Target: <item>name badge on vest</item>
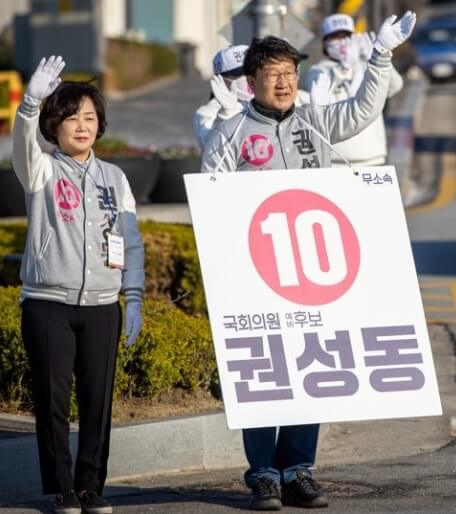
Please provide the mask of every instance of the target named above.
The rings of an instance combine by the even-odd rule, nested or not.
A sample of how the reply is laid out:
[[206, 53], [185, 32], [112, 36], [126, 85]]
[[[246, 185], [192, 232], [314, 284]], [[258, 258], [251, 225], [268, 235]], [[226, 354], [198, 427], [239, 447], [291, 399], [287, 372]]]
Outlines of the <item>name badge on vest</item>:
[[114, 268], [125, 269], [124, 248], [124, 238], [119, 235], [111, 233], [107, 233], [108, 251], [108, 266]]

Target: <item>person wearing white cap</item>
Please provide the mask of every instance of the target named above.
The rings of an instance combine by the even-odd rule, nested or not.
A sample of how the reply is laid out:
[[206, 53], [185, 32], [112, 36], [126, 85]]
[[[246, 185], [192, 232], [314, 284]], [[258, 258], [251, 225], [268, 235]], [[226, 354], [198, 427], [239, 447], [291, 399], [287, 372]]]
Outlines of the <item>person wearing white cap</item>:
[[[227, 120], [243, 110], [246, 105], [253, 97], [253, 92], [247, 82], [243, 68], [244, 57], [248, 49], [247, 44], [228, 47], [217, 52], [213, 59], [213, 76], [210, 81], [211, 89], [211, 97], [208, 103], [200, 107], [195, 113], [192, 121], [194, 134], [202, 150], [204, 150], [205, 143], [212, 129], [218, 122]], [[309, 94], [305, 91], [299, 89], [296, 104], [302, 105], [310, 101]], [[301, 58], [306, 59], [307, 55], [301, 53]]]
[[194, 133], [202, 150], [208, 136], [213, 127], [216, 120], [225, 120], [230, 118], [243, 110], [243, 102], [249, 101], [252, 96], [243, 69], [243, 63], [245, 54], [248, 48], [248, 45], [236, 45], [219, 50], [213, 58], [213, 76], [210, 81], [211, 87], [211, 97], [208, 103], [200, 107], [195, 113], [192, 120]]
[[[307, 73], [305, 82], [307, 90], [311, 90], [313, 84], [321, 74], [327, 75], [327, 89], [317, 92], [316, 102], [323, 105], [354, 97], [362, 82], [373, 48], [374, 33], [355, 33], [354, 21], [350, 16], [343, 14], [335, 14], [325, 18], [322, 23], [323, 51], [327, 57], [309, 69]], [[333, 147], [338, 151], [332, 153], [331, 159], [334, 166], [346, 166], [344, 158], [355, 166], [381, 165], [385, 163], [387, 155], [387, 149], [385, 127], [382, 113], [372, 123], [356, 136], [338, 143]], [[403, 85], [403, 80], [399, 73], [392, 66], [388, 90], [388, 99], [399, 92]]]

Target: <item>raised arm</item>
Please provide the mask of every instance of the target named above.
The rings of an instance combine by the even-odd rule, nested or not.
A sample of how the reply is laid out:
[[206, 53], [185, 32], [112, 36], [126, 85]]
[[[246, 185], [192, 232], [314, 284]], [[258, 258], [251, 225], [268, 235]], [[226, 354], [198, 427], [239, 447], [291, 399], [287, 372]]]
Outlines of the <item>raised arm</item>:
[[404, 82], [402, 77], [397, 70], [396, 70], [393, 65], [392, 69], [388, 93], [388, 99], [396, 94], [402, 89], [403, 85]]
[[16, 174], [26, 192], [33, 192], [41, 189], [52, 174], [51, 156], [42, 152], [37, 137], [39, 114], [39, 108], [42, 101], [53, 92], [61, 81], [59, 76], [64, 67], [65, 63], [61, 57], [52, 56], [48, 59], [42, 59], [31, 78], [23, 100], [17, 111], [13, 132], [13, 166]]
[[[381, 114], [388, 94], [392, 71], [391, 56], [391, 51], [408, 38], [412, 31], [416, 21], [416, 15], [408, 11], [401, 20], [397, 21], [395, 16], [390, 17], [383, 23], [373, 44], [374, 50], [368, 63], [364, 78], [355, 96], [347, 100], [324, 106], [320, 106], [318, 110], [319, 114], [315, 121], [322, 131], [326, 132], [331, 142], [336, 143], [354, 136], [364, 129]], [[318, 87], [319, 78], [314, 82], [313, 87]]]

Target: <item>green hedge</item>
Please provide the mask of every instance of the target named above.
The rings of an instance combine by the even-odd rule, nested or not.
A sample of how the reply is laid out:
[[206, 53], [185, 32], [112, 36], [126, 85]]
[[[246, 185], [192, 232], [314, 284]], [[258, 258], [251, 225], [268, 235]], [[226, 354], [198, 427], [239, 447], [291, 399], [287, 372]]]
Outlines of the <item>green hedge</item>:
[[200, 315], [206, 315], [207, 309], [193, 230], [189, 225], [168, 224], [146, 221], [140, 223], [140, 229], [143, 236], [145, 251], [146, 297], [150, 298], [171, 300], [179, 307], [189, 314]]
[[[142, 331], [136, 343], [128, 351], [124, 345], [124, 335], [120, 344], [116, 375], [115, 398], [146, 397], [169, 391], [176, 386], [192, 390], [216, 387], [218, 380], [209, 324], [206, 318], [190, 316], [171, 304], [163, 301], [146, 300], [144, 304], [144, 323]], [[30, 374], [20, 332], [20, 308], [18, 303], [19, 287], [0, 288], [0, 399], [7, 402], [14, 401], [30, 407]], [[73, 418], [77, 410], [73, 400], [72, 411]]]
[[[145, 297], [150, 299], [171, 301], [188, 314], [206, 316], [207, 311], [204, 292], [195, 241], [192, 227], [188, 225], [170, 224], [146, 221], [139, 224], [145, 247], [145, 266], [146, 280]], [[17, 261], [5, 260], [5, 255], [22, 253], [25, 245], [26, 229], [26, 223], [0, 224], [0, 285], [19, 285], [18, 266]]]
[[26, 223], [21, 222], [14, 223], [6, 223], [0, 224], [0, 285], [19, 285], [19, 261], [7, 259], [4, 258], [12, 254], [20, 254], [24, 251], [27, 229]]
[[22, 342], [20, 320], [20, 312], [18, 303], [19, 289], [12, 287], [0, 288], [0, 399], [7, 401], [17, 401], [29, 404], [31, 399], [30, 394], [30, 379], [26, 353]]

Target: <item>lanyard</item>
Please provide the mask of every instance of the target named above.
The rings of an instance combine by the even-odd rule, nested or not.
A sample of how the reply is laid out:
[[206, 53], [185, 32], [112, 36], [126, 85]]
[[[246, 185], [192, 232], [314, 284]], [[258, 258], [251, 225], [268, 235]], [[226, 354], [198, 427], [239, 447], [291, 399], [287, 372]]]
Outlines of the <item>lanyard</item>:
[[100, 186], [92, 175], [89, 170], [90, 164], [90, 160], [85, 162], [81, 162], [71, 158], [59, 150], [56, 150], [55, 154], [57, 158], [64, 161], [69, 160], [81, 170], [84, 175], [88, 176], [95, 186], [103, 191], [103, 204], [107, 204], [110, 211], [111, 215], [109, 219], [109, 224], [111, 231], [114, 226], [116, 222], [117, 218], [117, 213], [115, 208], [112, 203], [112, 198], [109, 194], [109, 190], [107, 186], [103, 170], [98, 161], [92, 152], [92, 157], [95, 161], [96, 165], [100, 172], [102, 177], [103, 182], [103, 186]]

